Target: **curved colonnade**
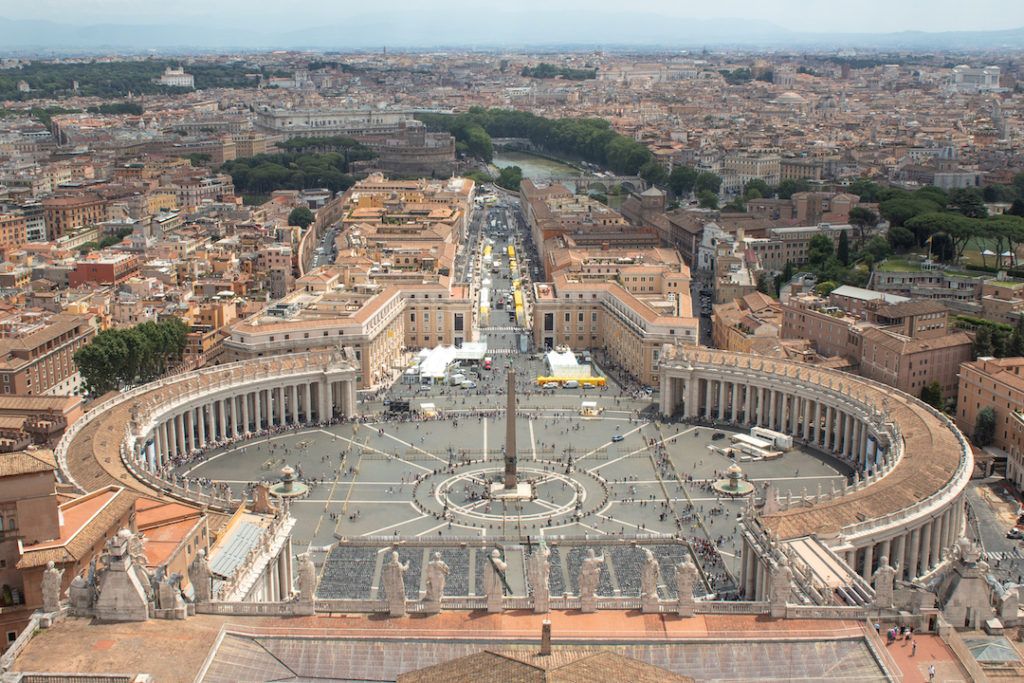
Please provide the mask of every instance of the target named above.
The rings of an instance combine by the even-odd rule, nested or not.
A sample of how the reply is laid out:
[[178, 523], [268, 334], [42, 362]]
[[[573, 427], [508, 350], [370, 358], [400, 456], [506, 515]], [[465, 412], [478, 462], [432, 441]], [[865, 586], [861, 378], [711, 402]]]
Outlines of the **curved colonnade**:
[[854, 484], [838, 491], [799, 496], [798, 500], [768, 500], [759, 515], [745, 518], [742, 583], [747, 600], [765, 598], [777, 545], [784, 541], [813, 536], [869, 583], [883, 556], [897, 571], [897, 577], [908, 581], [928, 575], [945, 560], [945, 550], [952, 547], [965, 526], [963, 495], [974, 464], [969, 444], [949, 418], [920, 401], [887, 386], [846, 373], [820, 369], [800, 363], [708, 349], [667, 347], [661, 363], [661, 413], [730, 424], [740, 427], [763, 426], [792, 436], [795, 440], [846, 462], [854, 471]]
[[356, 410], [356, 366], [348, 349], [262, 358], [206, 368], [155, 381], [126, 392], [90, 410], [65, 433], [55, 449], [55, 457], [66, 480], [84, 492], [111, 484], [132, 488], [151, 496], [166, 493], [201, 504], [230, 509], [229, 500], [211, 500], [211, 496], [174, 486], [159, 476], [196, 451], [278, 427], [318, 423], [354, 417]]

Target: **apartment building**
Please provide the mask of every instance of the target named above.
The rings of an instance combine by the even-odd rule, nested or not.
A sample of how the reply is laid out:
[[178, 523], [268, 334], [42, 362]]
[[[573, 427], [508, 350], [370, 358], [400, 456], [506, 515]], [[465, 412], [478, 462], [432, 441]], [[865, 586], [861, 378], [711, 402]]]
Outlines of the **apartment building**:
[[42, 200], [47, 239], [52, 241], [66, 234], [87, 226], [108, 220], [108, 213], [109, 201], [96, 194], [79, 194], [50, 197]]
[[[1024, 407], [1024, 358], [1002, 358], [980, 357], [976, 360], [962, 363], [959, 374], [959, 387], [956, 414], [956, 424], [967, 435], [974, 434], [978, 413], [985, 408], [992, 407], [996, 417], [996, 425], [993, 446], [1009, 450], [1016, 449], [1019, 461], [1024, 452], [1024, 433], [1016, 422], [1017, 416]], [[1024, 467], [1018, 467], [1018, 477], [1024, 477]]]
[[0, 320], [0, 386], [3, 394], [50, 395], [72, 395], [81, 390], [81, 379], [73, 360], [74, 352], [89, 342], [96, 333], [93, 316], [65, 313], [52, 315], [25, 312]]
[[21, 215], [0, 213], [0, 258], [5, 258], [10, 252], [19, 248], [27, 242], [27, 221], [25, 217]]
[[687, 271], [685, 286], [677, 279], [678, 294], [671, 297], [666, 289], [654, 294], [641, 294], [636, 287], [646, 288], [650, 274], [624, 274], [618, 278], [595, 279], [581, 277], [578, 273], [560, 272], [550, 282], [534, 284], [533, 335], [537, 348], [552, 348], [561, 344], [574, 349], [602, 350], [607, 362], [619, 366], [640, 383], [654, 386], [658, 384], [658, 362], [663, 344], [679, 344], [692, 345], [698, 343], [698, 320], [690, 315], [689, 278]]
[[909, 300], [851, 287], [840, 287], [827, 299], [807, 294], [792, 296], [783, 307], [782, 337], [786, 339], [808, 339], [820, 355], [843, 357], [862, 376], [882, 382], [914, 396], [919, 396], [924, 387], [936, 381], [946, 397], [956, 394], [958, 388], [957, 373], [961, 363], [971, 358], [972, 340], [965, 332], [953, 331], [949, 325], [949, 310], [939, 302], [924, 300]]
[[94, 253], [76, 261], [68, 276], [68, 285], [73, 288], [85, 285], [119, 284], [135, 276], [139, 269], [139, 260], [137, 256], [130, 254], [114, 254]]

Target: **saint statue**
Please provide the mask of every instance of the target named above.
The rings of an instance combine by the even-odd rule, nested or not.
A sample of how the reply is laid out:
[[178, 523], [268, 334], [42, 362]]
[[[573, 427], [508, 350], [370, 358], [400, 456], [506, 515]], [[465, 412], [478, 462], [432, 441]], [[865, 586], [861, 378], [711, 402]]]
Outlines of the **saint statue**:
[[46, 568], [43, 573], [41, 587], [43, 603], [43, 611], [47, 613], [57, 612], [60, 608], [60, 600], [63, 569], [56, 569], [54, 561], [49, 561]]
[[502, 600], [504, 593], [503, 577], [508, 565], [502, 560], [498, 549], [493, 549], [488, 557], [488, 561], [485, 563], [484, 580], [484, 587], [487, 598], [487, 607], [489, 612], [500, 612], [503, 608]]
[[428, 563], [427, 572], [425, 602], [440, 603], [444, 590], [446, 579], [450, 571], [449, 567], [443, 560], [440, 552], [434, 552], [432, 560]]
[[545, 613], [549, 611], [550, 586], [549, 588], [550, 560], [551, 551], [543, 541], [535, 552], [531, 554], [529, 566], [529, 580], [532, 588], [534, 601], [534, 611], [538, 613]]
[[893, 600], [894, 578], [897, 571], [888, 564], [888, 557], [882, 556], [879, 561], [879, 566], [873, 576], [873, 582], [875, 590], [875, 596], [874, 603], [877, 607], [886, 608], [891, 608], [893, 605]]
[[596, 597], [600, 578], [601, 566], [604, 562], [604, 555], [598, 557], [592, 548], [587, 550], [587, 555], [582, 564], [579, 579], [579, 593], [581, 598], [592, 598]]
[[653, 607], [657, 607], [658, 595], [659, 563], [649, 548], [643, 548], [644, 558], [644, 563], [641, 576], [641, 595], [642, 605], [648, 611]]
[[389, 611], [392, 616], [403, 616], [405, 612], [405, 596], [404, 573], [409, 569], [409, 563], [402, 564], [399, 559], [398, 551], [393, 551], [390, 562], [384, 567], [383, 578], [385, 592], [389, 605]]
[[309, 552], [298, 555], [298, 567], [299, 599], [301, 602], [308, 603], [314, 600], [317, 581], [316, 569]]

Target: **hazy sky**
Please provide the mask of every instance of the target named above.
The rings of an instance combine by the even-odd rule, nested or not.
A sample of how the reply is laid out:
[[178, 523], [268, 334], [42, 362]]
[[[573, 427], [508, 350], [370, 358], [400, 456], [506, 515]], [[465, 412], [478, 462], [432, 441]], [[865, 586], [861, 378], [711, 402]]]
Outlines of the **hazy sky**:
[[820, 32], [884, 32], [906, 30], [940, 31], [949, 30], [985, 30], [1024, 27], [1024, 0], [858, 0], [854, 2], [827, 0], [520, 0], [501, 4], [502, 10], [492, 9], [494, 5], [478, 0], [392, 0], [379, 4], [348, 0], [0, 0], [0, 16], [18, 19], [42, 19], [76, 24], [113, 23], [185, 23], [199, 19], [217, 23], [245, 18], [240, 23], [268, 28], [297, 28], [343, 22], [347, 16], [374, 14], [383, 17], [411, 9], [439, 14], [466, 13], [492, 18], [497, 12], [566, 11], [615, 12], [642, 11], [683, 18], [706, 19], [744, 18], [769, 21], [792, 30]]

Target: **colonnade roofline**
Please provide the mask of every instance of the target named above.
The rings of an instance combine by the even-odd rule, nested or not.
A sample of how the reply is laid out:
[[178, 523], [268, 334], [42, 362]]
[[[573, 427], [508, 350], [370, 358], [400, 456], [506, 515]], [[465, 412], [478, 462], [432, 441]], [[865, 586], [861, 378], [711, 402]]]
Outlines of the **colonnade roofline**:
[[[968, 483], [974, 460], [968, 442], [948, 417], [915, 398], [886, 385], [838, 371], [811, 367], [802, 363], [705, 348], [666, 346], [661, 359], [662, 392], [673, 390], [665, 384], [667, 379], [724, 381], [742, 385], [745, 377], [753, 387], [768, 387], [773, 391], [803, 400], [811, 396], [826, 405], [865, 416], [884, 431], [901, 437], [899, 456], [885, 474], [843, 495], [761, 515], [758, 519], [763, 527], [780, 540], [810, 535], [858, 544], [861, 537], [880, 537], [939, 513], [956, 501]], [[675, 406], [662, 406], [667, 413]]]

